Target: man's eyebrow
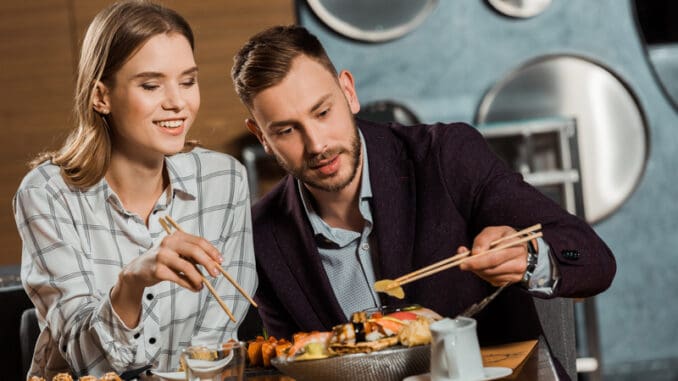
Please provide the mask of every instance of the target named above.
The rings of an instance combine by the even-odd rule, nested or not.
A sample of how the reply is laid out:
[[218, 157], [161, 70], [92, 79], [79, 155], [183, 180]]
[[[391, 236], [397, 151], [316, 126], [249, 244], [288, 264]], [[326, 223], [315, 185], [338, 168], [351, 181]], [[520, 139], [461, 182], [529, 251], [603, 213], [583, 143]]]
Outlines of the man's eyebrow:
[[317, 109], [321, 107], [321, 105], [327, 101], [327, 99], [331, 97], [331, 94], [327, 94], [319, 99], [319, 101], [311, 107], [310, 111], [311, 113], [316, 111]]
[[[147, 72], [142, 72], [137, 74], [132, 77], [134, 79], [140, 78], [141, 79], [145, 79], [160, 78], [165, 77], [165, 74], [164, 74], [160, 72], [154, 72], [151, 71]], [[198, 68], [199, 67], [195, 66], [181, 72], [181, 76], [182, 76], [194, 74], [198, 72]]]
[[267, 127], [270, 129], [277, 127], [286, 126], [296, 123], [296, 121], [294, 120], [279, 120], [281, 121], [276, 121], [269, 124], [268, 125]]
[[[294, 120], [282, 120], [278, 121], [275, 121], [271, 123], [267, 126], [269, 129], [282, 126], [287, 126], [296, 123], [296, 121]], [[310, 109], [311, 114], [312, 113], [314, 112], [324, 104], [331, 96], [331, 94], [327, 94], [319, 99]]]

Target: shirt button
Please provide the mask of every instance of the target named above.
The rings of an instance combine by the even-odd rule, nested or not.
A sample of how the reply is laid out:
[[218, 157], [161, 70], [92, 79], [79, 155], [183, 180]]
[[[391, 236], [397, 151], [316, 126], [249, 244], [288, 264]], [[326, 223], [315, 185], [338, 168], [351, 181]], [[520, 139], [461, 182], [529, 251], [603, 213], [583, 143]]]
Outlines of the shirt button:
[[153, 294], [150, 293], [146, 295], [147, 300], [149, 300], [149, 301], [153, 299], [154, 298]]
[[140, 333], [137, 332], [134, 336], [133, 335], [134, 339], [138, 339], [140, 337]]
[[361, 245], [361, 249], [365, 251], [368, 251], [369, 249], [369, 245], [368, 243], [364, 243]]
[[151, 344], [155, 344], [156, 340], [156, 339], [152, 337], [149, 339], [149, 343]]

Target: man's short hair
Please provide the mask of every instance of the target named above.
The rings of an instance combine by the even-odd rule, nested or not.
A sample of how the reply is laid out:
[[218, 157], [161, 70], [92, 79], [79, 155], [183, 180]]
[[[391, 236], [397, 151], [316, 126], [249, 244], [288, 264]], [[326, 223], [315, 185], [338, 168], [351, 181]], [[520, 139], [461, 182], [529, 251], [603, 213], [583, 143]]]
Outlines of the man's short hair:
[[234, 57], [234, 64], [231, 71], [231, 75], [236, 92], [244, 104], [251, 109], [253, 98], [262, 91], [280, 83], [289, 72], [293, 60], [300, 55], [304, 55], [317, 61], [337, 78], [337, 72], [320, 41], [303, 27], [294, 25], [272, 27], [253, 36], [240, 50]]

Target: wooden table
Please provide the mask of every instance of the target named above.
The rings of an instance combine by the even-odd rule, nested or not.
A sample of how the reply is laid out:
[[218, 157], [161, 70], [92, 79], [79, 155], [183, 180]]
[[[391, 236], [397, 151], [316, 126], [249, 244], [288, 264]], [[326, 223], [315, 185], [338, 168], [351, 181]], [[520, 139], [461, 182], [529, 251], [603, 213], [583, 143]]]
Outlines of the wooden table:
[[[558, 380], [553, 361], [546, 344], [543, 340], [539, 340], [537, 347], [515, 373], [500, 380], [525, 381], [554, 381]], [[281, 374], [272, 368], [271, 370], [255, 371], [248, 370], [245, 378], [249, 381], [296, 381], [288, 376]]]
[[503, 380], [532, 381], [557, 381], [558, 377], [555, 368], [552, 357], [544, 340], [540, 340], [537, 347], [524, 363], [517, 371], [517, 373], [502, 379]]

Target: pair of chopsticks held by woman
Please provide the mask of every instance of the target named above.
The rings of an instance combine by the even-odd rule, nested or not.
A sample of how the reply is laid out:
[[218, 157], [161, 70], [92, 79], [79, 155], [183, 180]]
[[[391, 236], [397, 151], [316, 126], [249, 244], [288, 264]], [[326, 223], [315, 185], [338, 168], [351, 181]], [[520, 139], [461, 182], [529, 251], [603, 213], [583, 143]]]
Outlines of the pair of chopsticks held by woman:
[[[94, 375], [151, 365], [160, 370], [176, 370], [180, 352], [186, 345], [234, 339], [256, 288], [261, 316], [270, 334], [287, 338], [296, 331], [327, 330], [345, 320], [351, 312], [393, 301], [373, 290], [377, 275], [407, 285], [409, 298], [450, 317], [506, 282], [519, 283], [531, 271], [525, 242], [477, 258], [458, 263], [464, 271], [409, 273], [451, 256], [450, 251], [467, 252], [463, 244], [449, 250], [450, 243], [468, 242], [467, 232], [478, 231], [470, 253], [491, 248], [491, 242], [516, 233], [516, 229], [487, 222], [511, 221], [521, 228], [541, 221], [547, 241], [536, 235], [534, 257], [546, 262], [550, 281], [544, 288], [547, 296], [582, 296], [606, 289], [615, 270], [611, 253], [581, 221], [563, 214], [531, 188], [509, 176], [506, 189], [516, 190], [514, 203], [481, 193], [485, 184], [467, 182], [465, 176], [475, 179], [497, 161], [485, 161], [485, 149], [468, 126], [386, 127], [353, 120], [359, 108], [352, 75], [347, 70], [337, 73], [316, 38], [298, 26], [273, 28], [254, 37], [238, 53], [232, 73], [236, 91], [252, 116], [245, 124], [291, 175], [255, 210], [256, 220], [252, 222], [246, 174], [242, 165], [230, 156], [198, 147], [186, 139], [200, 106], [193, 34], [186, 20], [173, 10], [146, 1], [122, 1], [99, 11], [85, 34], [78, 68], [74, 107], [76, 125], [61, 149], [38, 156], [13, 199], [16, 221], [23, 242], [21, 279], [43, 325], [29, 375], [48, 377], [63, 370]], [[595, 253], [581, 263], [602, 263], [599, 281], [581, 283], [572, 266], [563, 266], [559, 254], [549, 256], [547, 248], [560, 252], [567, 244], [589, 240]], [[441, 163], [421, 164], [422, 157], [455, 162], [457, 157], [482, 163], [444, 183], [434, 183]], [[517, 289], [504, 291], [517, 300], [515, 314], [525, 317], [529, 335], [540, 331], [534, 315]], [[413, 174], [398, 165], [409, 152], [415, 152]], [[583, 231], [580, 238], [568, 242], [556, 234]], [[336, 242], [349, 231], [361, 236], [346, 244]], [[450, 153], [438, 149], [438, 138], [451, 140]], [[455, 196], [436, 200], [435, 190], [446, 188]], [[266, 84], [267, 70], [278, 73], [277, 63], [284, 66], [281, 74]], [[338, 262], [331, 257], [353, 251], [360, 253]], [[424, 141], [447, 157], [428, 155]], [[302, 268], [284, 269], [282, 265], [297, 264]], [[501, 316], [505, 323], [520, 320]], [[464, 205], [453, 204], [459, 195]], [[452, 139], [468, 140], [465, 146]]]

